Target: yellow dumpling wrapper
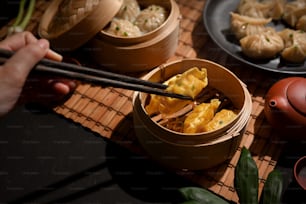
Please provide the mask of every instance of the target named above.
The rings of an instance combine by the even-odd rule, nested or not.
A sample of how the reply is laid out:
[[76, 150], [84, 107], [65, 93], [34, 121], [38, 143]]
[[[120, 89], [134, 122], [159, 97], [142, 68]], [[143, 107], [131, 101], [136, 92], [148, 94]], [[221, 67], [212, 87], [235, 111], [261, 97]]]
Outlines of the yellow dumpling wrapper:
[[190, 69], [181, 74], [176, 75], [166, 82], [168, 86], [167, 91], [183, 95], [189, 96], [193, 98], [195, 98], [207, 85], [208, 84], [207, 71], [204, 67], [200, 69], [196, 67], [194, 67]]
[[183, 132], [186, 133], [196, 133], [205, 132], [204, 128], [205, 124], [206, 124], [212, 120], [215, 115], [215, 113], [221, 102], [217, 99], [213, 99], [208, 103], [202, 103], [194, 108], [191, 113], [187, 116], [184, 122]]
[[234, 111], [226, 109], [222, 109], [221, 111], [217, 112], [213, 118], [213, 119], [203, 126], [204, 133], [205, 132], [211, 131], [219, 129], [223, 127], [232, 121], [237, 115]]
[[[194, 67], [181, 74], [176, 75], [167, 80], [164, 84], [168, 85], [166, 91], [187, 96], [194, 98], [208, 85], [207, 70], [204, 68], [200, 68]], [[178, 111], [193, 101], [184, 100], [168, 97], [160, 96], [151, 94], [151, 98], [149, 104], [145, 108], [148, 114], [150, 115], [159, 113], [164, 114], [170, 114]]]

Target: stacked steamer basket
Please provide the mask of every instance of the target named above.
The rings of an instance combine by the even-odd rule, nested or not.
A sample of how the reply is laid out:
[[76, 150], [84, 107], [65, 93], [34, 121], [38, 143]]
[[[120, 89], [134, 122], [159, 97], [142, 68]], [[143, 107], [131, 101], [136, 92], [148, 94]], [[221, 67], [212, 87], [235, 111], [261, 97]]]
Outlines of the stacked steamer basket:
[[72, 51], [82, 46], [86, 48], [86, 52], [92, 60], [103, 67], [112, 71], [121, 72], [139, 72], [149, 70], [163, 63], [174, 54], [178, 44], [180, 16], [179, 7], [174, 0], [138, 0], [139, 5], [142, 9], [152, 4], [161, 6], [166, 9], [168, 14], [166, 20], [157, 28], [138, 37], [121, 37], [113, 35], [105, 31], [111, 21], [116, 15], [123, 4], [123, 0], [78, 0], [77, 2], [70, 0], [54, 0], [43, 15], [39, 28], [39, 35], [44, 38], [50, 40], [52, 48], [59, 51]]
[[184, 59], [163, 65], [153, 70], [144, 77], [147, 79], [156, 82], [162, 82], [177, 74], [182, 73], [192, 67], [207, 68], [208, 84], [211, 86], [224, 93], [231, 101], [238, 111], [236, 118], [227, 125], [220, 129], [214, 131], [191, 134], [181, 133], [168, 129], [151, 119], [144, 108], [148, 95], [143, 93], [136, 92], [133, 99], [133, 109], [135, 129], [136, 135], [141, 144], [151, 158], [161, 164], [169, 168], [178, 169], [200, 170], [210, 168], [222, 163], [231, 158], [239, 146], [250, 116], [252, 108], [252, 104], [251, 97], [245, 85], [231, 72], [222, 66], [211, 61], [200, 59]]
[[165, 0], [156, 1], [150, 0], [138, 0], [140, 6], [145, 7], [154, 4], [160, 5], [170, 12], [166, 21], [161, 26], [154, 30], [139, 37], [134, 37], [129, 39], [112, 36], [103, 30], [94, 38], [89, 42], [94, 51], [92, 55], [96, 61], [97, 61], [102, 65], [117, 71], [132, 72], [142, 71], [151, 69], [163, 63], [174, 54], [178, 43], [179, 33], [179, 27], [180, 15], [178, 6], [174, 0], [165, 1]]

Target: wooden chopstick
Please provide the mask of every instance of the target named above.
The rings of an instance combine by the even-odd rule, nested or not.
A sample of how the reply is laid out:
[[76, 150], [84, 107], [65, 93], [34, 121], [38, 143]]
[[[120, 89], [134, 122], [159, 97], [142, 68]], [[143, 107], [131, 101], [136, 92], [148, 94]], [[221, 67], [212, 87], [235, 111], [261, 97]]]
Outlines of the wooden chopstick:
[[[37, 72], [46, 73], [50, 73], [59, 76], [72, 79], [76, 79], [82, 81], [100, 85], [126, 89], [164, 96], [186, 100], [193, 100], [191, 97], [173, 93], [167, 92], [163, 89], [167, 89], [167, 86], [163, 84], [148, 81], [120, 74], [105, 71], [91, 68], [73, 64], [62, 62], [58, 62], [46, 59], [42, 59], [34, 68], [33, 71]], [[7, 58], [11, 57], [14, 53], [11, 51], [0, 49], [0, 63], [3, 64]]]
[[[137, 84], [142, 84], [147, 86], [159, 88], [163, 89], [167, 88], [167, 86], [163, 84], [159, 83], [156, 83], [139, 79], [134, 77], [132, 77], [125, 75], [119, 74], [101, 70], [90, 68], [83, 66], [81, 66], [74, 64], [63, 62], [59, 62], [47, 59], [43, 59], [38, 63], [49, 67], [54, 67], [61, 68], [65, 70], [76, 71], [82, 73], [92, 74], [96, 76], [99, 76], [111, 79], [117, 79], [121, 81], [134, 83]], [[3, 57], [9, 58], [15, 53], [13, 52], [8, 50], [0, 49], [0, 56], [5, 56]]]

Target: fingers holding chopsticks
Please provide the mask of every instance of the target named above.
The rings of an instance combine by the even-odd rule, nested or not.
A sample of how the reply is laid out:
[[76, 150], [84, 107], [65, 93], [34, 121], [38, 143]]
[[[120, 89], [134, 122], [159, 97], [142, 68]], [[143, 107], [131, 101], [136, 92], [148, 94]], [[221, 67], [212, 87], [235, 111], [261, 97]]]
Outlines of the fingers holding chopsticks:
[[[0, 48], [7, 50], [14, 51], [14, 54], [4, 61], [0, 62], [0, 89], [1, 93], [0, 98], [0, 116], [1, 116], [9, 112], [16, 104], [22, 94], [26, 96], [31, 95], [23, 92], [26, 81], [30, 78], [29, 74], [33, 68], [41, 59], [46, 58], [59, 61], [62, 60], [62, 56], [49, 49], [49, 42], [44, 39], [37, 39], [34, 35], [29, 32], [23, 32], [12, 35], [0, 42]], [[57, 79], [52, 81], [52, 83], [45, 83], [52, 87], [45, 90], [41, 90], [42, 94], [46, 94], [46, 91], [52, 91], [52, 95], [51, 93], [50, 96], [63, 98], [61, 97], [71, 91], [75, 88], [74, 84], [66, 81], [66, 80]]]
[[29, 73], [36, 63], [46, 55], [49, 49], [49, 45], [48, 41], [44, 40], [38, 40], [32, 35], [28, 32], [23, 33], [19, 33], [9, 37], [0, 44], [0, 47], [6, 49], [10, 50], [15, 51], [15, 54], [8, 59], [2, 66], [1, 71], [6, 77], [8, 83], [19, 87], [23, 85]]

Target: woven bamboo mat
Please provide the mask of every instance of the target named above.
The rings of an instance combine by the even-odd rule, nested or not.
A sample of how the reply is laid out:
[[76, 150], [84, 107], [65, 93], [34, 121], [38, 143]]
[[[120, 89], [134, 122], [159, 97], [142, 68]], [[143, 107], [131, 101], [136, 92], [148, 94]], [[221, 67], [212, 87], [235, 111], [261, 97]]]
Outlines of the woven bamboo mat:
[[[202, 14], [205, 0], [177, 0], [182, 15], [180, 39], [176, 53], [169, 61], [177, 59], [195, 57], [207, 59], [215, 61], [227, 67], [239, 77], [247, 86], [252, 96], [253, 107], [249, 123], [240, 145], [233, 158], [229, 161], [211, 170], [192, 172], [175, 172], [201, 186], [211, 190], [217, 194], [231, 201], [238, 202], [238, 198], [233, 186], [234, 170], [240, 155], [240, 151], [242, 146], [249, 148], [258, 167], [260, 182], [259, 195], [261, 195], [265, 180], [269, 172], [274, 169], [281, 151], [283, 144], [274, 138], [276, 135], [267, 123], [263, 114], [264, 104], [264, 96], [271, 85], [277, 80], [282, 77], [243, 65], [229, 56], [214, 44], [205, 30], [202, 19]], [[82, 126], [104, 138], [115, 142], [123, 146], [136, 153], [144, 154], [136, 139], [133, 128], [132, 107], [132, 91], [113, 88], [105, 88], [94, 86], [90, 84], [80, 84], [72, 96], [62, 105], [54, 108], [54, 112]], [[36, 35], [39, 19], [48, 5], [49, 1], [41, 1], [37, 1], [36, 9], [31, 22], [27, 29]], [[0, 30], [0, 38], [4, 37], [9, 24]]]

